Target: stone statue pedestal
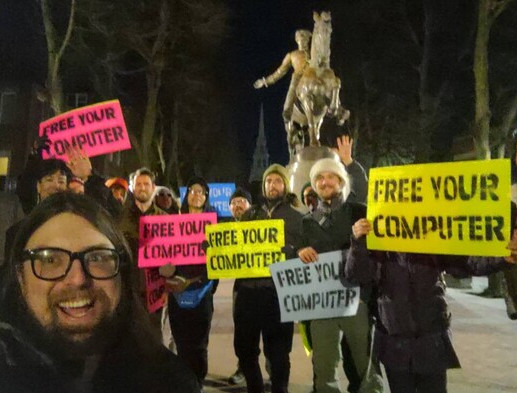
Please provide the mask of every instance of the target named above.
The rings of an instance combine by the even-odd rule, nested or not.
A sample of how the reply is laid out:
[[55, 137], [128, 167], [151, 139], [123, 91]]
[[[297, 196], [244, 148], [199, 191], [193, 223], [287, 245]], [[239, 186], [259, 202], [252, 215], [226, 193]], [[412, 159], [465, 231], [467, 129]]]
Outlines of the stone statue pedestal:
[[290, 178], [291, 192], [295, 193], [298, 198], [300, 198], [300, 193], [304, 184], [310, 181], [310, 170], [313, 164], [318, 160], [324, 158], [332, 158], [339, 162], [340, 162], [339, 156], [328, 147], [324, 146], [307, 146], [302, 149], [292, 158], [287, 166]]

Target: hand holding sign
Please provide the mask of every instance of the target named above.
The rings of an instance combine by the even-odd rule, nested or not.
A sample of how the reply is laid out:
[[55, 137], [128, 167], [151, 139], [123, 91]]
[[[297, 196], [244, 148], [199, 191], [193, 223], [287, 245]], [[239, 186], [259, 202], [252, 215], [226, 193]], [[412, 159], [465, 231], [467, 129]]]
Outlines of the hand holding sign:
[[505, 257], [506, 262], [513, 264], [517, 264], [517, 229], [513, 231], [512, 237], [507, 247], [510, 251], [511, 253], [509, 256]]
[[355, 222], [353, 226], [352, 227], [353, 234], [356, 240], [363, 236], [368, 235], [372, 228], [371, 224], [368, 220], [363, 218]]
[[311, 247], [307, 247], [300, 249], [298, 252], [298, 256], [302, 262], [306, 263], [310, 263], [315, 262], [318, 260], [318, 253]]
[[35, 155], [39, 156], [41, 159], [43, 156], [43, 152], [44, 150], [48, 156], [48, 153], [49, 155], [51, 142], [46, 134], [43, 134], [43, 135], [37, 138], [33, 143], [32, 154]]

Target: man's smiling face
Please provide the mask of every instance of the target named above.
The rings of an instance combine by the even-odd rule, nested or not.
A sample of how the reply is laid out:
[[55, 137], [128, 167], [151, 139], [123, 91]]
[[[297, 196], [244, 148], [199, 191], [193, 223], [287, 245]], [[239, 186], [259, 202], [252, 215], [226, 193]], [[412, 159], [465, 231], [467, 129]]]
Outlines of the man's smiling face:
[[[82, 341], [88, 339], [100, 323], [111, 318], [120, 302], [121, 294], [121, 281], [120, 274], [112, 278], [104, 280], [93, 279], [86, 274], [79, 260], [74, 260], [68, 273], [64, 278], [54, 281], [45, 281], [35, 276], [31, 267], [31, 263], [29, 259], [23, 263], [18, 276], [22, 293], [29, 310], [44, 329], [57, 331], [72, 341]], [[114, 248], [110, 240], [85, 219], [72, 213], [61, 213], [47, 221], [34, 232], [27, 242], [25, 249], [34, 249], [50, 247], [60, 248], [74, 252], [83, 251], [93, 248]]]

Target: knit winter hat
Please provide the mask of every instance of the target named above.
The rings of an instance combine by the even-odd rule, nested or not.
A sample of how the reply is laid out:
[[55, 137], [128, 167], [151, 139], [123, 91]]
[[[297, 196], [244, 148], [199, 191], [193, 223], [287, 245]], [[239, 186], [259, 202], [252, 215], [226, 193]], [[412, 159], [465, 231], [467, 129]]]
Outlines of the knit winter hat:
[[315, 162], [310, 170], [310, 174], [311, 184], [314, 190], [316, 190], [315, 180], [318, 175], [323, 172], [330, 172], [336, 174], [341, 180], [341, 187], [344, 187], [348, 180], [348, 175], [344, 169], [344, 165], [331, 158], [324, 158]]
[[187, 188], [187, 193], [189, 192], [191, 187], [196, 184], [198, 184], [203, 187], [207, 196], [208, 196], [209, 192], [209, 188], [208, 184], [204, 178], [197, 176], [192, 176], [188, 181], [186, 186]]
[[127, 180], [126, 180], [123, 178], [118, 177], [114, 177], [107, 180], [106, 179], [105, 186], [108, 188], [110, 188], [114, 186], [118, 186], [123, 188], [127, 191], [129, 187]]
[[230, 203], [235, 198], [240, 197], [245, 198], [251, 205], [252, 203], [252, 199], [251, 195], [248, 191], [241, 187], [237, 187], [236, 189], [230, 197], [229, 202]]
[[39, 162], [37, 167], [35, 171], [35, 178], [39, 181], [45, 177], [53, 174], [58, 171], [68, 177], [72, 175], [71, 174], [64, 161], [59, 159], [53, 159], [42, 160]]
[[155, 196], [159, 195], [166, 194], [170, 195], [172, 198], [176, 198], [176, 197], [173, 191], [167, 187], [163, 186], [156, 186], [155, 192]]
[[267, 176], [273, 173], [278, 174], [282, 179], [284, 183], [286, 193], [290, 192], [290, 187], [289, 176], [288, 172], [286, 168], [279, 164], [273, 164], [267, 168], [264, 173], [262, 179], [262, 189], [263, 195], [266, 195], [265, 190], [265, 181]]

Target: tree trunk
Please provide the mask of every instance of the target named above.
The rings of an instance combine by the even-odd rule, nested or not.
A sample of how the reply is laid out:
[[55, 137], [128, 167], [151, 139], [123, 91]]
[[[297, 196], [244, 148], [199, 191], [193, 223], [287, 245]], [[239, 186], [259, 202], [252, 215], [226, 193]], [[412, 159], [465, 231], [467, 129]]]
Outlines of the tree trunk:
[[176, 101], [174, 104], [172, 124], [171, 125], [171, 131], [172, 143], [170, 153], [170, 159], [167, 166], [167, 174], [168, 178], [172, 183], [177, 185], [178, 187], [183, 184], [183, 180], [181, 176], [180, 166], [179, 159], [178, 151], [179, 135], [179, 122], [178, 109], [179, 105]]
[[60, 66], [62, 57], [71, 37], [74, 26], [74, 19], [76, 7], [76, 0], [71, 0], [70, 12], [67, 29], [63, 40], [59, 44], [59, 35], [53, 24], [49, 1], [51, 0], [41, 0], [41, 7], [47, 45], [48, 59], [48, 65], [46, 85], [49, 101], [52, 108], [56, 115], [64, 112], [66, 109], [64, 94], [59, 73]]
[[488, 43], [490, 31], [489, 14], [490, 0], [479, 0], [478, 17], [477, 29], [474, 58], [475, 95], [476, 99], [475, 106], [474, 132], [473, 134], [477, 159], [490, 159], [490, 146], [489, 142], [490, 120], [489, 95], [488, 66]]
[[142, 160], [141, 164], [152, 169], [153, 159], [153, 138], [155, 134], [155, 130], [157, 117], [157, 109], [158, 95], [161, 84], [161, 67], [157, 67], [154, 65], [150, 65], [151, 69], [148, 73], [147, 78], [147, 97], [146, 108], [143, 122], [141, 138], [141, 149], [142, 153], [141, 160]]

